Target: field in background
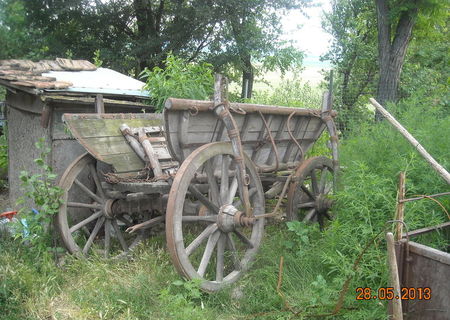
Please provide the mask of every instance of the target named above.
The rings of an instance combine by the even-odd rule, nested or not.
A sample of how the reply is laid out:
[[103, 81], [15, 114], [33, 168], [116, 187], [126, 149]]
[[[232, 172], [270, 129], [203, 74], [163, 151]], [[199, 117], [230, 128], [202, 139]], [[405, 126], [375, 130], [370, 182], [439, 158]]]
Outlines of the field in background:
[[280, 85], [284, 80], [301, 79], [304, 83], [308, 82], [312, 87], [317, 87], [323, 80], [323, 70], [330, 70], [331, 68], [330, 64], [325, 62], [320, 61], [319, 57], [313, 56], [309, 56], [304, 59], [303, 68], [300, 72], [295, 72], [289, 71], [283, 76], [279, 71], [275, 72], [268, 72], [263, 76], [264, 81], [256, 81], [254, 85], [254, 90], [259, 91], [263, 91], [267, 90], [270, 91], [274, 88]]

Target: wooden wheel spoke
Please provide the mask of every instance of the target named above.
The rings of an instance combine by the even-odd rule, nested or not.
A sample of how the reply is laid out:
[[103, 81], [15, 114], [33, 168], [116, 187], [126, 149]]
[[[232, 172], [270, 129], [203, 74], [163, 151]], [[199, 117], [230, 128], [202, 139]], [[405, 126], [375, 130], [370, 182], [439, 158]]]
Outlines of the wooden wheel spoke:
[[206, 216], [182, 216], [182, 221], [185, 222], [204, 222], [213, 223], [217, 222], [217, 215], [210, 215]]
[[323, 195], [324, 194], [326, 195], [329, 194], [333, 187], [333, 186], [334, 185], [331, 184], [327, 185], [324, 189]]
[[219, 210], [219, 207], [214, 203], [213, 203], [200, 192], [193, 184], [189, 185], [188, 189], [191, 193], [194, 196], [204, 205], [213, 213], [218, 214]]
[[186, 249], [186, 253], [189, 257], [193, 252], [196, 249], [200, 246], [202, 242], [206, 240], [211, 234], [215, 232], [218, 228], [217, 224], [213, 224], [211, 225], [210, 225], [201, 232], [197, 237], [197, 238], [192, 241]]
[[84, 208], [96, 209], [100, 209], [103, 207], [99, 204], [95, 204], [95, 203], [90, 204], [77, 202], [67, 202], [67, 207]]
[[301, 188], [311, 199], [315, 200], [316, 198], [314, 194], [304, 185], [302, 183]]
[[328, 172], [329, 172], [327, 167], [325, 167], [322, 172], [321, 175], [321, 177], [319, 185], [319, 189], [320, 193], [324, 193], [325, 188], [327, 180]]
[[111, 222], [108, 218], [105, 223], [104, 233], [104, 242], [105, 250], [104, 252], [105, 258], [109, 257], [110, 250], [111, 246]]
[[218, 207], [220, 207], [221, 203], [219, 188], [217, 181], [214, 174], [214, 168], [212, 164], [213, 163], [213, 159], [211, 159], [206, 162], [205, 167], [206, 174], [209, 187], [209, 191], [212, 199], [212, 202]]
[[314, 170], [312, 170], [311, 173], [311, 178], [312, 190], [315, 195], [319, 194], [319, 192], [318, 179], [316, 174]]
[[307, 208], [311, 208], [315, 206], [315, 202], [307, 202], [303, 203], [299, 203], [297, 206], [298, 209]]
[[76, 180], [75, 178], [74, 183], [91, 198], [96, 201], [100, 203], [104, 202], [103, 201], [99, 196], [93, 193], [93, 192], [77, 179]]
[[118, 225], [116, 220], [112, 220], [112, 226], [119, 241], [122, 247], [123, 251], [128, 251], [128, 246]]
[[238, 178], [234, 177], [231, 184], [230, 189], [228, 196], [228, 198], [225, 204], [232, 204], [233, 200], [236, 195], [237, 190], [238, 188], [238, 184], [237, 179]]
[[221, 232], [217, 230], [209, 236], [208, 239], [200, 264], [198, 268], [197, 273], [202, 277], [204, 277], [206, 270], [207, 267], [209, 263], [215, 247], [218, 241], [221, 234]]
[[223, 155], [222, 158], [221, 178], [220, 185], [220, 195], [222, 204], [225, 204], [227, 200], [228, 196], [229, 188], [229, 173], [230, 157], [227, 155]]
[[92, 177], [94, 181], [98, 192], [102, 198], [106, 198], [105, 197], [100, 181], [97, 171], [93, 163], [90, 163], [89, 166], [90, 172]]
[[81, 221], [69, 229], [69, 232], [72, 233], [78, 230], [84, 226], [98, 218], [103, 214], [102, 211], [98, 211], [96, 212], [87, 218]]
[[305, 222], [312, 221], [312, 220], [317, 213], [316, 209], [312, 209], [308, 211], [303, 220]]
[[101, 218], [97, 220], [96, 224], [87, 241], [82, 251], [84, 255], [85, 255], [90, 248], [94, 240], [103, 224], [106, 218], [102, 217]]
[[253, 243], [242, 233], [240, 231], [235, 229], [234, 231], [233, 229], [233, 233], [235, 233], [238, 238], [249, 248], [253, 248]]
[[226, 239], [226, 235], [222, 233], [221, 232], [217, 245], [217, 249], [216, 270], [216, 281], [220, 282], [223, 281], [224, 269], [224, 255]]
[[123, 223], [128, 227], [132, 226], [132, 222], [129, 221], [129, 220], [122, 216], [118, 217], [117, 216], [117, 220], [122, 222]]
[[232, 238], [230, 233], [227, 233], [226, 236], [226, 244], [228, 248], [228, 249], [231, 253], [231, 257], [233, 262], [234, 268], [236, 270], [240, 270], [241, 268], [240, 260], [238, 256], [237, 250], [233, 239]]

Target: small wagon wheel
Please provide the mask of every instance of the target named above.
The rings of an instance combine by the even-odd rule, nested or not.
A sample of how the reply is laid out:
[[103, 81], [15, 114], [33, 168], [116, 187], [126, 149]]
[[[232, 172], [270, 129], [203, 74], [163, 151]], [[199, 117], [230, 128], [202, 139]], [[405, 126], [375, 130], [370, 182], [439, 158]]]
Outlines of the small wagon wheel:
[[[173, 182], [169, 195], [166, 217], [166, 230], [167, 244], [173, 263], [180, 274], [188, 279], [202, 279], [201, 288], [207, 291], [215, 291], [234, 282], [247, 270], [259, 247], [262, 237], [264, 226], [264, 219], [247, 218], [241, 213], [243, 209], [240, 189], [235, 175], [236, 163], [230, 142], [217, 142], [204, 145], [195, 150], [182, 164]], [[255, 217], [264, 214], [264, 194], [260, 179], [254, 165], [246, 155], [245, 162], [249, 183], [250, 203]], [[188, 199], [196, 199], [204, 205], [197, 215], [189, 215], [183, 212], [183, 204]]]
[[[63, 190], [63, 203], [60, 207], [56, 219], [57, 226], [60, 232], [62, 240], [70, 253], [87, 255], [95, 251], [103, 253], [105, 257], [109, 257], [113, 252], [118, 257], [125, 255], [145, 237], [144, 232], [130, 235], [125, 233], [125, 229], [135, 223], [136, 217], [120, 215], [114, 215], [113, 210], [115, 200], [108, 197], [101, 186], [101, 177], [97, 169], [97, 162], [95, 158], [86, 153], [77, 158], [66, 170], [61, 178], [59, 185]], [[149, 218], [146, 216], [139, 220]]]
[[333, 202], [330, 196], [333, 192], [333, 179], [334, 171], [331, 159], [324, 157], [314, 157], [305, 161], [297, 168], [292, 182], [289, 188], [288, 194], [287, 213], [287, 219], [292, 221], [295, 220], [302, 220], [306, 222], [318, 222], [322, 229], [326, 219], [331, 220], [330, 212]]

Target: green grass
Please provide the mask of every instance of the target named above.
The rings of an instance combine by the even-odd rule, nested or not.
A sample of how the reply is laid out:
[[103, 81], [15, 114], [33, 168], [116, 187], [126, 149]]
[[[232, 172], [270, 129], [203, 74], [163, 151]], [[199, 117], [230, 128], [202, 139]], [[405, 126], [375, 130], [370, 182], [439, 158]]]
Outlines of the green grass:
[[[214, 294], [201, 293], [196, 282], [182, 282], [170, 261], [163, 236], [153, 238], [139, 246], [130, 261], [109, 261], [96, 256], [82, 261], [66, 254], [56, 266], [51, 252], [38, 255], [34, 249], [10, 240], [0, 240], [0, 319], [255, 319], [305, 319], [332, 312], [346, 280], [351, 278], [342, 309], [337, 315], [321, 317], [325, 319], [387, 319], [386, 303], [377, 301], [355, 301], [357, 287], [369, 287], [375, 290], [387, 286], [386, 248], [384, 238], [372, 241], [375, 235], [386, 229], [386, 221], [391, 220], [395, 210], [398, 173], [404, 170], [407, 174], [407, 196], [448, 191], [448, 186], [395, 130], [384, 122], [376, 125], [370, 123], [353, 129], [341, 143], [341, 166], [340, 189], [336, 196], [335, 219], [324, 232], [320, 232], [317, 226], [294, 223], [288, 228], [285, 222], [272, 223], [267, 226], [262, 246], [251, 269], [235, 286]], [[450, 117], [444, 108], [421, 107], [419, 103], [411, 103], [406, 113], [402, 104], [391, 110], [441, 164], [449, 169]], [[448, 221], [446, 214], [434, 201], [424, 200], [406, 204], [406, 222], [411, 230]], [[440, 236], [419, 239], [426, 244], [441, 248], [447, 243]], [[355, 271], [352, 265], [368, 242], [370, 246]], [[283, 299], [277, 290], [281, 256], [284, 260], [281, 288]], [[450, 208], [450, 197], [440, 198], [443, 207]], [[275, 101], [276, 97], [268, 95], [260, 98]], [[313, 153], [322, 153], [323, 146], [318, 146]], [[279, 92], [289, 92], [289, 85]]]

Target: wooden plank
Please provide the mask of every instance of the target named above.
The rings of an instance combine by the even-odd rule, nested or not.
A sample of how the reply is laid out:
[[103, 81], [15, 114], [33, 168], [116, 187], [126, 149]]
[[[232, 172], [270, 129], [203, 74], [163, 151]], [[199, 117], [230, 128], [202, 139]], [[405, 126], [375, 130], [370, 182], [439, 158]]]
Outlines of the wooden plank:
[[119, 129], [121, 124], [125, 123], [131, 127], [143, 127], [163, 125], [161, 119], [77, 119], [79, 120], [65, 121], [72, 133], [76, 137], [84, 137], [82, 138], [105, 136], [113, 136], [122, 135]]
[[[296, 146], [295, 144], [291, 139], [286, 148], [286, 152], [284, 154], [282, 162], [285, 163], [289, 161], [292, 151]], [[298, 136], [299, 133], [304, 119], [303, 117], [297, 117], [297, 121], [294, 128], [292, 133], [294, 136], [294, 137]], [[291, 129], [292, 131], [292, 127], [290, 127]]]
[[[123, 136], [103, 137], [95, 137], [87, 138], [83, 139], [84, 143], [94, 150], [100, 157], [104, 158], [108, 155], [118, 154], [122, 154], [135, 153], [132, 149], [128, 144]], [[165, 146], [160, 144], [152, 144], [153, 147], [158, 159], [171, 159], [171, 157]]]
[[[277, 117], [279, 120], [278, 129], [274, 137], [272, 133], [275, 143], [275, 148], [277, 148], [277, 152], [279, 157], [278, 161], [281, 162], [283, 157], [282, 158], [282, 153], [280, 149], [280, 146], [275, 142], [282, 137], [287, 119], [287, 117], [283, 116], [279, 116]], [[274, 161], [275, 156], [275, 152], [272, 150], [267, 159], [266, 164], [269, 165], [273, 163]]]
[[[72, 134], [86, 150], [98, 159], [112, 165], [118, 171], [123, 171], [138, 170], [143, 168], [144, 164], [128, 145], [122, 135], [119, 128], [121, 124], [126, 123], [132, 127], [158, 127], [162, 125], [162, 115], [148, 114], [82, 114], [78, 115], [70, 114], [65, 114], [63, 118]], [[168, 152], [162, 148], [158, 152], [162, 158], [168, 158]]]
[[[258, 136], [258, 140], [263, 144], [267, 143], [267, 141], [263, 140], [265, 138], [266, 132], [266, 128], [264, 123], [262, 119], [260, 119], [261, 121], [261, 125]], [[254, 150], [251, 156], [252, 161], [256, 162], [256, 160], [258, 157], [259, 151], [262, 147], [261, 145], [261, 147]], [[270, 128], [270, 124], [272, 120], [273, 115], [269, 115], [267, 120], [265, 121], [269, 124], [269, 128]]]
[[[388, 260], [390, 275], [390, 284], [393, 288], [394, 292], [394, 296], [399, 297], [402, 295], [400, 287], [400, 281], [398, 271], [397, 261], [394, 246], [395, 248], [394, 239], [394, 235], [389, 232], [386, 235], [388, 256]], [[393, 320], [403, 320], [402, 305], [401, 299], [394, 299], [391, 301], [393, 309]]]
[[104, 155], [101, 160], [109, 164], [113, 165], [113, 166], [117, 172], [123, 172], [135, 170], [142, 170], [145, 165], [143, 161], [134, 153], [128, 153], [114, 154]]

